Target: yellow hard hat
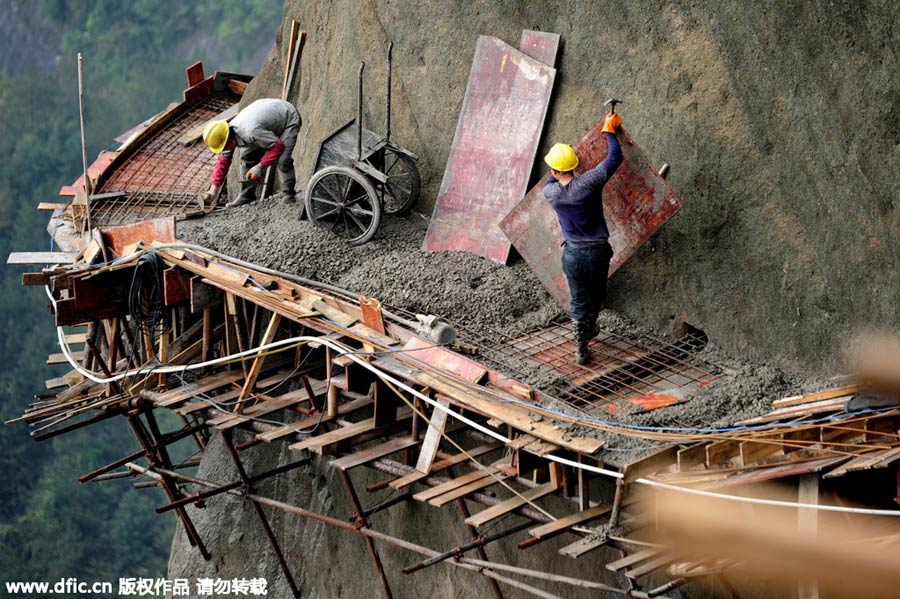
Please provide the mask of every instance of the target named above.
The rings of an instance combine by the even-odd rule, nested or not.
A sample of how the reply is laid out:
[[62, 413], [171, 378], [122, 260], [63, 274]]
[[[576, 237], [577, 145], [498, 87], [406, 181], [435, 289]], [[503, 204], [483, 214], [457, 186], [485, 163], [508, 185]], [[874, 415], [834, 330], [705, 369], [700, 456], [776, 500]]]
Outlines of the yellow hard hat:
[[218, 154], [223, 151], [228, 140], [230, 131], [228, 123], [224, 120], [215, 120], [208, 123], [205, 127], [203, 133], [203, 140], [213, 153]]
[[557, 171], [564, 172], [571, 171], [575, 169], [579, 163], [578, 158], [574, 150], [571, 145], [560, 143], [556, 143], [547, 154], [544, 159], [546, 163], [553, 169]]

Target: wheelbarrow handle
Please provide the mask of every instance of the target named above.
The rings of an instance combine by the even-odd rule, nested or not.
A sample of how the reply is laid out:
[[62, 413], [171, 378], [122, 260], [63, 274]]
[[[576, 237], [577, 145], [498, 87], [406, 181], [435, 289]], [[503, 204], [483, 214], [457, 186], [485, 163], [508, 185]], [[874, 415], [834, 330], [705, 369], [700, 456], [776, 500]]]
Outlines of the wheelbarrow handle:
[[362, 161], [362, 124], [363, 102], [363, 73], [365, 66], [365, 62], [361, 62], [359, 67], [358, 76], [358, 91], [357, 114], [357, 160]]

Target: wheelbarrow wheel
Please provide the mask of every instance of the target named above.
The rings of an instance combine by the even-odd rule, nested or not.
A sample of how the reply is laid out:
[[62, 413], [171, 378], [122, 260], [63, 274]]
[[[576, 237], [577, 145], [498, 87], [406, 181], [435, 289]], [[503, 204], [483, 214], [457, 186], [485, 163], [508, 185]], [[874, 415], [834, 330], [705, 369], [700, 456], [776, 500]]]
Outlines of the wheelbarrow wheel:
[[403, 216], [410, 212], [418, 199], [420, 191], [420, 178], [415, 160], [403, 153], [388, 147], [383, 152], [383, 163], [379, 169], [387, 178], [385, 184], [379, 184], [384, 210], [387, 214]]
[[364, 244], [373, 237], [380, 223], [381, 213], [381, 204], [374, 188], [365, 175], [352, 168], [339, 166], [331, 166], [316, 172], [309, 182], [305, 199], [306, 212], [308, 217], [317, 227], [328, 230], [344, 239], [352, 246]]

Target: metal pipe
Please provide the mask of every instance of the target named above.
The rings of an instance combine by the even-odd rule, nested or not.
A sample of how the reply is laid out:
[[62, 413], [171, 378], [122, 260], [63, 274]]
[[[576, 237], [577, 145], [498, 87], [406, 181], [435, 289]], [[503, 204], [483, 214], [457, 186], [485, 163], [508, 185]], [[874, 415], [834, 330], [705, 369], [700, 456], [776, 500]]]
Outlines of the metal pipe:
[[79, 51], [77, 55], [78, 94], [79, 102], [79, 112], [80, 130], [82, 153], [85, 202], [85, 210], [87, 229], [90, 233], [92, 229], [90, 210], [90, 197], [92, 192], [90, 179], [88, 172], [87, 153], [84, 115], [83, 96], [82, 55]]
[[358, 85], [357, 108], [357, 160], [362, 161], [362, 126], [363, 104], [363, 73], [365, 66], [365, 62], [361, 62], [358, 71]]
[[[468, 509], [464, 498], [457, 499], [457, 504], [468, 532], [470, 536], [473, 540], [478, 539], [479, 535], [475, 527], [465, 522], [471, 515]], [[504, 599], [503, 594], [496, 580], [488, 578], [488, 581], [495, 599]], [[476, 548], [479, 559], [487, 561], [488, 559], [484, 546], [480, 546]]]
[[[162, 513], [192, 503], [198, 502], [239, 487], [246, 483], [240, 480], [216, 488], [186, 496], [182, 499], [172, 503], [157, 507], [155, 512]], [[278, 475], [307, 464], [311, 461], [311, 458], [305, 458], [248, 478], [248, 483], [252, 484], [273, 476]]]
[[[361, 527], [368, 527], [361, 504], [347, 472], [343, 470], [338, 470], [356, 512], [357, 520]], [[365, 536], [366, 542], [380, 578], [384, 594], [387, 599], [393, 599], [393, 595], [384, 571], [383, 565], [374, 545], [374, 543], [371, 537]]]
[[[367, 527], [359, 527], [352, 523], [330, 517], [279, 501], [251, 493], [246, 494], [236, 490], [230, 490], [230, 494], [290, 513], [375, 539], [400, 548], [429, 557], [438, 555], [437, 551], [374, 530]], [[561, 598], [521, 582], [509, 579], [487, 569], [489, 565], [498, 570], [513, 567], [486, 562], [482, 565], [474, 565], [478, 561], [462, 558], [458, 561], [449, 560], [442, 563], [469, 570], [510, 585], [540, 597]], [[130, 462], [127, 467], [134, 472], [156, 479], [160, 475], [148, 468]], [[167, 473], [175, 478], [209, 487], [216, 487], [214, 483], [175, 473]], [[644, 593], [632, 591], [632, 595], [640, 599], [647, 599]], [[615, 591], [625, 596], [629, 593], [620, 589]]]
[[489, 543], [500, 539], [534, 526], [534, 522], [527, 521], [504, 531], [490, 535], [481, 537], [471, 542], [444, 552], [403, 569], [403, 574], [408, 575], [451, 558], [458, 556], [467, 551], [481, 547]]
[[392, 41], [388, 43], [387, 54], [387, 79], [386, 102], [385, 139], [386, 143], [390, 141], [391, 131], [391, 90], [392, 84], [392, 53], [393, 43]]
[[[262, 507], [258, 502], [251, 502], [264, 533], [268, 540], [272, 549], [275, 554], [292, 594], [296, 598], [301, 597], [300, 590], [293, 578], [291, 571]], [[232, 441], [232, 430], [228, 429], [221, 434], [223, 441], [235, 465], [241, 480], [248, 490], [252, 490], [252, 483], [240, 460], [239, 455]]]

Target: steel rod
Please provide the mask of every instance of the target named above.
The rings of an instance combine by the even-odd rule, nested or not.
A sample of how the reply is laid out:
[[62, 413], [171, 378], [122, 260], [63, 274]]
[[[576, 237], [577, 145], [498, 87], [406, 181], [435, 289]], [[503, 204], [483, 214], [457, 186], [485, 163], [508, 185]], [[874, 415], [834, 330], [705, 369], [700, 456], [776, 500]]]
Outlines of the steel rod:
[[[391, 545], [428, 557], [439, 555], [437, 551], [413, 543], [366, 527], [360, 527], [352, 523], [327, 516], [276, 500], [251, 493], [243, 493], [237, 490], [232, 490], [227, 493], [296, 515], [379, 540]], [[462, 558], [458, 561], [448, 560], [443, 563], [475, 572], [505, 583], [540, 597], [549, 597], [559, 599], [556, 595], [551, 595], [541, 590], [521, 582], [512, 580], [490, 571], [490, 569], [503, 569], [512, 567], [486, 561], [482, 566], [467, 562], [478, 562], [467, 558]], [[126, 465], [129, 470], [158, 480], [159, 474], [152, 469], [130, 463]], [[208, 487], [217, 487], [215, 483], [176, 473], [168, 473], [174, 477]], [[632, 595], [639, 599], [647, 599], [646, 594], [632, 590]], [[621, 589], [613, 591], [627, 596], [629, 592]]]
[[408, 575], [451, 558], [460, 556], [466, 552], [483, 546], [490, 543], [534, 526], [534, 522], [526, 521], [501, 532], [481, 537], [471, 542], [449, 550], [427, 559], [407, 567], [403, 569], [403, 574]]
[[[343, 470], [338, 470], [355, 510], [357, 520], [361, 527], [368, 527], [361, 504], [347, 472]], [[393, 599], [393, 595], [390, 588], [382, 563], [371, 537], [365, 536], [366, 542], [381, 581], [383, 591], [387, 599]]]
[[[253, 500], [251, 504], [258, 518], [263, 531], [269, 542], [272, 549], [275, 554], [293, 596], [298, 599], [301, 595], [300, 590], [295, 581], [280, 546], [261, 505]], [[232, 430], [228, 429], [221, 434], [223, 441], [243, 483], [248, 491], [252, 491], [252, 482], [241, 462], [240, 457], [232, 442]]]
[[358, 71], [358, 85], [357, 108], [357, 160], [362, 161], [362, 128], [363, 106], [363, 73], [365, 66], [365, 62], [361, 62]]
[[[90, 207], [90, 198], [92, 191], [88, 170], [86, 136], [84, 117], [83, 84], [82, 65], [83, 57], [80, 51], [77, 55], [78, 99], [79, 97], [79, 111], [80, 131], [82, 155], [85, 202], [85, 213], [87, 228], [89, 232], [92, 230]], [[82, 234], [84, 230], [82, 227]]]

